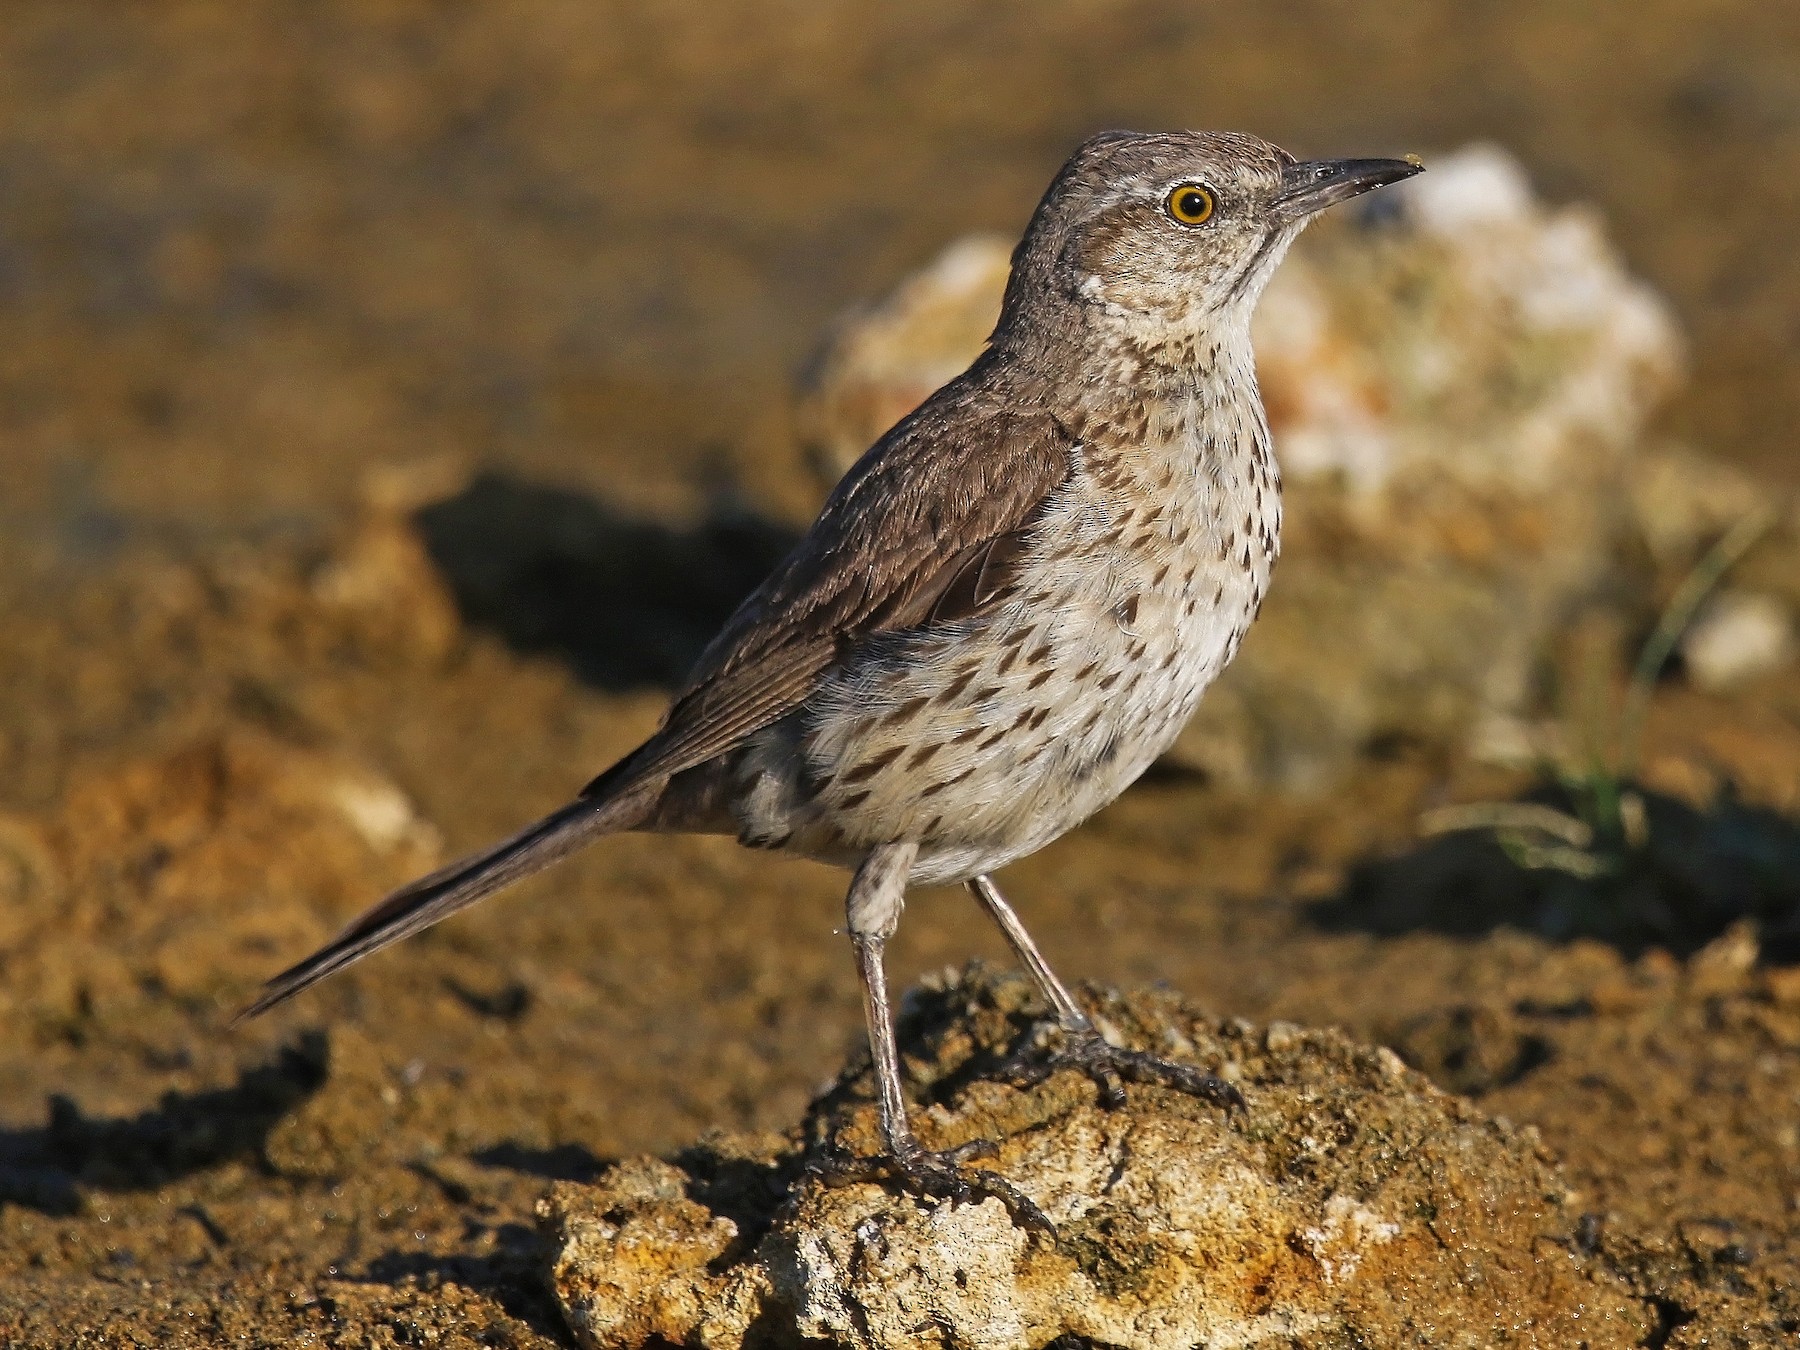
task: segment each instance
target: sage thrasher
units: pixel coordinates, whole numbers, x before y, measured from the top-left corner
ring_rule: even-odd
[[[990,874],[1058,838],[1114,799],[1169,746],[1258,613],[1279,548],[1280,480],[1256,383],[1248,328],[1254,303],[1295,237],[1321,209],[1418,172],[1417,162],[1385,159],[1300,161],[1260,139],[1232,133],[1108,133],[1088,139],[1055,177],[1018,245],[997,328],[975,362],[887,432],[846,475],[796,548],[739,608],[701,657],[656,733],[548,817],[385,898],[320,951],[272,979],[243,1016],[262,1012],[375,950],[415,933],[610,832],[729,832],[748,845],[822,859],[852,869],[847,922],[863,986],[886,1154],[840,1165],[840,1177],[887,1177],[917,1193],[954,1198],[991,1193],[1034,1224],[1043,1216],[1001,1177],[966,1165],[977,1149],[929,1153],[907,1122],[882,959],[909,884],[967,883],[1048,999],[1064,1035],[1053,1058],[1093,1074],[1113,1101],[1121,1078],[1155,1082],[1232,1105],[1236,1091],[1192,1068],[1110,1046],[1039,953]]]

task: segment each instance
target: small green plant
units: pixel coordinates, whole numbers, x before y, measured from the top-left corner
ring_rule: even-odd
[[[1616,719],[1611,717],[1603,672],[1593,671],[1584,682],[1578,729],[1587,732],[1576,755],[1544,764],[1544,771],[1560,785],[1571,807],[1567,810],[1539,802],[1488,802],[1441,808],[1420,818],[1420,833],[1431,835],[1487,829],[1515,866],[1532,870],[1556,870],[1586,882],[1617,874],[1630,854],[1643,850],[1650,841],[1649,815],[1642,795],[1633,786],[1640,765],[1645,722],[1656,681],[1712,590],[1774,523],[1775,512],[1765,509],[1740,518],[1700,559],[1678,585],[1634,663]]]

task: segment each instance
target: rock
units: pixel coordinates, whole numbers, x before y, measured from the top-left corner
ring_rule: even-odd
[[[1760,593],[1728,589],[1715,596],[1681,640],[1680,650],[1688,677],[1697,687],[1719,693],[1785,666],[1793,656],[1792,621],[1785,605],[1776,597]]]
[[[194,738],[166,753],[104,765],[76,779],[56,809],[34,817],[0,817],[0,959],[8,974],[0,1005],[31,1005],[39,1017],[74,1016],[85,1006],[131,1018],[149,1007],[234,1005],[247,993],[250,972],[270,968],[270,953],[302,950],[324,939],[373,892],[428,871],[440,861],[441,836],[399,787],[373,766],[349,754],[294,744],[252,727],[238,726]]]
[[[1688,969],[1690,989],[1704,996],[1731,992],[1747,984],[1762,954],[1756,925],[1750,920],[1738,920],[1690,958]]]
[[[465,464],[453,457],[380,465],[365,474],[360,485],[361,513],[352,531],[310,579],[311,596],[324,616],[347,627],[362,644],[411,649],[428,662],[444,658],[456,644],[461,628],[456,602],[445,579],[433,561],[413,517],[422,507],[449,497],[466,487],[469,477]]]
[[[972,969],[916,994],[902,1020],[903,1049],[924,1109],[914,1113],[927,1146],[948,1147],[982,1136],[999,1142],[987,1165],[1027,1192],[1059,1226],[1056,1243],[1020,1230],[996,1199],[958,1205],[921,1201],[875,1184],[823,1187],[804,1170],[830,1147],[871,1148],[876,1130],[867,1071],[848,1072],[787,1138],[711,1137],[669,1161],[636,1158],[613,1167],[595,1186],[561,1183],[539,1209],[550,1243],[550,1284],[581,1344],[592,1347],[687,1346],[945,1346],[1024,1350],[1059,1340],[1133,1348],[1314,1345],[1621,1346],[1638,1344],[1650,1325],[1640,1306],[1586,1267],[1561,1180],[1527,1133],[1485,1119],[1383,1050],[1356,1045],[1336,1032],[1218,1022],[1166,994],[1105,995],[1100,1013],[1122,1040],[1196,1062],[1239,1083],[1249,1107],[1240,1119],[1162,1089],[1130,1088],[1127,1107],[1102,1110],[1087,1079],[1067,1072],[1025,1092],[983,1078],[1027,1027],[1028,986]]]
[[[1683,349],[1673,321],[1657,295],[1629,277],[1590,210],[1539,204],[1516,161],[1490,146],[1431,159],[1429,172],[1306,234],[1267,292],[1254,323],[1260,378],[1287,484],[1286,546],[1270,598],[1236,662],[1204,702],[1172,757],[1230,784],[1300,787],[1325,785],[1367,744],[1397,737],[1463,744],[1528,709],[1547,636],[1608,572],[1625,517],[1622,488],[1644,416],[1679,381]],[[965,240],[836,337],[803,394],[800,419],[813,453],[835,476],[932,384],[971,359],[999,308],[1005,254],[995,241]]]

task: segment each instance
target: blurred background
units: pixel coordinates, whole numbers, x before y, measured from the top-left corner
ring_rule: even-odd
[[[1303,156],[1503,149],[1535,194],[1531,220],[1588,220],[1611,269],[1648,289],[1669,339],[1582,500],[1632,495],[1630,466],[1661,455],[1675,505],[1723,493],[1667,551],[1612,525],[1516,658],[1530,672],[1487,739],[1345,719],[1326,772],[1228,728],[1016,876],[1016,903],[1072,977],[1170,982],[1226,1013],[1340,1023],[1546,1134],[1605,1225],[1616,1224],[1696,1328],[1790,1317],[1800,1173],[1800,986],[1790,977],[1800,872],[1800,678],[1779,658],[1709,688],[1678,659],[1651,671],[1641,762],[1593,765],[1569,710],[1591,693],[1614,730],[1635,663],[1698,570],[1742,567],[1754,594],[1800,604],[1791,495],[1800,485],[1800,7],[1724,0],[1194,3],[597,3],[593,0],[113,5],[15,0],[0,29],[0,1045],[0,1332],[119,1327],[182,1344],[177,1314],[281,1337],[330,1324],[492,1328],[493,1343],[554,1344],[566,1336],[536,1286],[530,1204],[550,1176],[589,1176],[618,1153],[676,1147],[703,1128],[783,1128],[860,1035],[835,874],[702,841],[622,841],[232,1037],[219,1028],[230,1007],[386,887],[549,808],[647,731],[697,647],[812,514],[827,482],[805,402],[854,316],[969,233],[1014,236],[1076,142],[1103,127],[1245,129]],[[896,978],[1003,949],[956,894],[919,898],[896,951]],[[1447,556],[1483,565],[1562,521],[1554,475],[1515,514],[1444,514]],[[1270,700],[1245,685],[1242,721],[1307,704],[1309,686],[1269,640]],[[1388,276],[1341,236],[1327,236],[1310,275]],[[1288,558],[1364,558],[1305,512]],[[1651,1041],[1663,1058],[1638,1081],[1615,1067]],[[1733,521],[1766,505],[1766,538],[1731,540]],[[1449,701],[1439,721],[1467,729],[1487,707]],[[1470,820],[1517,829],[1446,844]]]
[[[1800,407],[1794,336],[1800,285],[1790,243],[1800,219],[1800,92],[1793,11],[1759,4],[1312,3],[1245,7],[1155,3],[957,5],[546,3],[503,4],[9,5],[4,42],[4,235],[0,237],[9,534],[78,518],[117,517],[113,530],[247,528],[309,520],[344,505],[362,465],[428,449],[455,450],[647,508],[674,509],[722,466],[755,489],[794,373],[844,306],[883,291],[952,237],[976,227],[1015,233],[1070,146],[1097,127],[1243,127],[1303,154],[1444,150],[1474,139],[1501,139],[1551,199],[1595,202],[1633,267],[1669,295],[1694,339],[1694,378],[1666,425],[1730,456],[1792,478],[1788,432]]]

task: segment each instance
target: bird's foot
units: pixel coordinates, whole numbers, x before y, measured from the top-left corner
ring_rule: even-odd
[[[1235,1086],[1194,1066],[1114,1046],[1092,1027],[1084,1029],[1060,1028],[1061,1044],[1046,1048],[1032,1036],[1002,1064],[999,1076],[1019,1088],[1034,1086],[1065,1068],[1083,1072],[1095,1083],[1103,1105],[1114,1109],[1126,1104],[1123,1082],[1165,1087],[1234,1111],[1246,1110],[1245,1100]]]
[[[976,1140],[952,1149],[931,1152],[912,1142],[910,1147],[873,1156],[836,1155],[816,1163],[809,1170],[824,1186],[886,1181],[913,1195],[956,1203],[978,1202],[990,1197],[1001,1201],[1016,1226],[1056,1241],[1056,1227],[1033,1201],[1010,1182],[993,1171],[968,1166],[969,1161],[991,1155],[998,1146],[991,1140]]]

